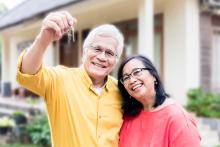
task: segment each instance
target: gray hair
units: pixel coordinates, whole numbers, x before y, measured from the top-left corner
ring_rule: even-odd
[[[124,38],[122,34],[119,30],[119,29],[114,26],[115,25],[109,24],[103,24],[105,25],[101,25],[93,29],[92,30],[88,35],[85,40],[83,46],[84,53],[86,53],[86,52],[88,48],[88,46],[89,46],[93,43],[95,36],[100,35],[108,35],[112,37],[117,40],[117,46],[116,50],[117,54],[117,56],[119,59],[121,55],[124,47]]]

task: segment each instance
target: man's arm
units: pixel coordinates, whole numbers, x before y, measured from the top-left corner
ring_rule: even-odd
[[[43,56],[49,44],[52,42],[60,39],[64,33],[66,33],[70,28],[72,26],[74,27],[76,23],[76,19],[71,16],[68,12],[64,11],[60,12],[50,13],[43,21],[42,26],[40,32],[36,38],[35,39],[33,43],[27,51],[23,57],[23,59],[21,67],[21,72],[23,73],[30,74],[34,74],[38,72],[42,63]]]

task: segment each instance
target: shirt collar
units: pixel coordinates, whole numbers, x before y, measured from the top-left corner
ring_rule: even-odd
[[[83,66],[84,65],[80,66],[80,70],[82,74],[82,79],[88,88],[93,89],[93,84],[91,79]],[[106,82],[103,87],[108,91],[109,91],[111,87],[111,83],[110,76],[107,76],[107,78]]]

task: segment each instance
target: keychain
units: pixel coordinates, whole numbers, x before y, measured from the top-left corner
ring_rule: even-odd
[[[72,42],[70,41],[75,42],[74,28],[75,27],[71,27],[67,34],[68,36],[68,43]]]

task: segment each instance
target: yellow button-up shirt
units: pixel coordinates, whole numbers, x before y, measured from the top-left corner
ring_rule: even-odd
[[[17,77],[17,81],[26,88],[44,97],[48,113],[52,137],[52,142],[54,147],[117,147],[119,140],[119,133],[122,122],[121,97],[118,90],[116,81],[113,77],[109,76],[108,77],[105,87],[100,95],[96,93],[92,86],[92,82],[83,67],[77,68],[70,68],[59,66],[48,68],[42,66],[40,70],[34,75],[23,74],[20,70],[22,61],[22,54],[18,62]]]

